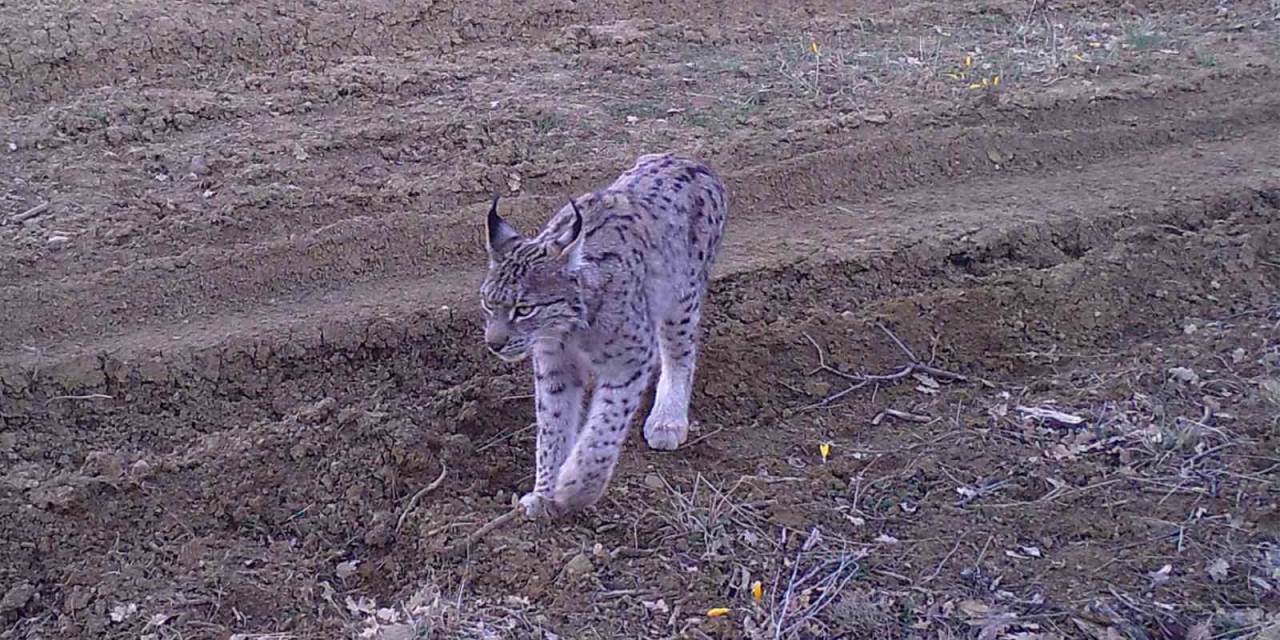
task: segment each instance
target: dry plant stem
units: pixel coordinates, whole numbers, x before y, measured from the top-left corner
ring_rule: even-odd
[[[521,517],[523,511],[521,507],[517,505],[507,512],[486,524],[471,534],[464,540],[447,548],[444,553],[447,557],[455,557],[467,551],[477,542],[493,531],[500,528]]]
[[[398,532],[402,527],[407,517],[413,510],[421,497],[439,487],[443,482],[447,473],[447,465],[441,459],[441,470],[439,476],[431,483],[414,494],[410,499],[405,509],[399,518],[395,530]]]
[[[922,373],[941,379],[963,382],[975,381],[989,388],[996,388],[995,384],[983,378],[973,378],[920,362],[915,353],[890,330],[882,325],[877,325],[895,344],[910,359],[910,363],[895,372],[888,374],[853,374],[842,371],[829,364],[825,353],[816,340],[806,333],[802,334],[818,354],[819,366],[815,371],[824,371],[853,382],[850,386],[825,398],[818,402],[802,407],[797,411],[806,411],[826,406],[848,394],[873,382],[902,380],[916,373]]]
[[[71,395],[57,396],[49,398],[47,402],[50,402],[62,400],[81,401],[85,400],[108,399],[114,399],[114,396],[103,394],[89,394],[87,395]]]
[[[46,211],[50,207],[50,203],[46,202],[19,213],[10,216],[9,220],[14,223],[19,223],[35,217]]]
[[[524,427],[510,432],[500,434],[494,437],[489,441],[479,447],[475,452],[481,453],[505,441],[520,435],[537,427],[536,422]]]

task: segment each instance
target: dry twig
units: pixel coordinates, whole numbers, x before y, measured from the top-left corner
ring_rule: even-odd
[[[874,382],[886,382],[900,380],[916,374],[926,374],[935,378],[963,382],[975,381],[989,388],[996,388],[995,384],[983,378],[975,378],[943,369],[921,362],[914,352],[895,334],[885,326],[877,325],[909,359],[909,363],[893,373],[885,374],[874,374],[848,373],[833,366],[829,363],[825,352],[813,337],[806,333],[802,334],[815,350],[819,359],[819,365],[813,372],[824,371],[840,377],[851,382],[850,386],[827,397],[820,401],[800,408],[799,411],[805,411],[826,406],[852,392]]]
[[[428,485],[417,492],[410,498],[406,507],[399,518],[395,530],[398,532],[402,527],[408,515],[414,508],[421,497],[439,487],[443,482],[447,473],[447,465],[441,459],[441,470],[439,476]]]
[[[24,211],[13,215],[9,217],[9,221],[13,223],[20,223],[37,216],[46,211],[50,206],[50,202],[45,202]]]
[[[465,539],[445,549],[444,553],[445,557],[454,557],[466,552],[477,542],[493,531],[506,526],[511,522],[522,515],[523,509],[517,502],[510,510],[486,524],[471,534]]]

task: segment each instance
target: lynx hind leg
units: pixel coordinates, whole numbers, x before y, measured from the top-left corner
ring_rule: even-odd
[[[658,327],[660,370],[656,387],[653,406],[645,422],[643,434],[649,447],[658,450],[674,450],[687,441],[690,424],[689,412],[698,347],[697,337],[702,305],[701,284],[695,281],[686,293],[676,300]]]

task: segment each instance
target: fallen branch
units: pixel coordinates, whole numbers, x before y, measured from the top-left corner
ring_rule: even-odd
[[[510,510],[486,524],[463,540],[448,547],[443,552],[446,557],[455,557],[467,551],[476,543],[493,531],[506,526],[514,520],[522,516],[524,509],[517,503]]]
[[[933,422],[935,418],[894,409],[888,408],[875,416],[872,421],[872,425],[879,425],[883,420],[884,416],[889,416],[906,421],[924,424]]]
[[[418,501],[421,497],[439,487],[443,482],[447,473],[447,465],[441,459],[441,470],[439,476],[427,486],[421,489],[412,496],[398,520],[395,530],[400,531],[408,515],[412,512]]]
[[[64,400],[75,401],[80,401],[106,399],[114,399],[114,396],[94,393],[95,394],[79,395],[68,395],[56,396],[49,398],[46,402],[46,404],[51,402]]]
[[[893,373],[885,374],[876,374],[848,373],[829,364],[826,354],[816,340],[806,333],[802,334],[818,354],[819,364],[815,370],[810,372],[824,371],[840,377],[853,383],[849,387],[830,395],[818,402],[799,408],[798,411],[805,411],[826,406],[852,392],[874,382],[886,382],[900,380],[918,374],[925,374],[936,378],[961,382],[975,381],[988,388],[996,388],[995,384],[983,378],[974,378],[920,362],[915,353],[887,327],[877,325],[909,359],[909,363]],[[906,418],[892,413],[895,417]]]
[[[48,201],[21,212],[10,216],[9,221],[13,223],[20,223],[37,216],[46,211],[51,206]]]

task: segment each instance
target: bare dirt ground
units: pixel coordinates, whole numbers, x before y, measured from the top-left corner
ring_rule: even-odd
[[[524,2],[0,2],[0,638],[740,638],[1225,639],[1280,636],[1280,3],[1272,2],[807,2],[776,3]],[[517,222],[532,228],[565,196],[603,185],[640,154],[670,148],[704,157],[728,179],[734,209],[711,300],[690,445],[674,453],[649,452],[634,433],[607,499],[588,515],[555,524],[516,523],[492,531],[460,556],[443,553],[498,515],[531,483],[532,414],[527,371],[484,355],[474,294],[483,270],[478,227],[490,193],[503,192]]]

